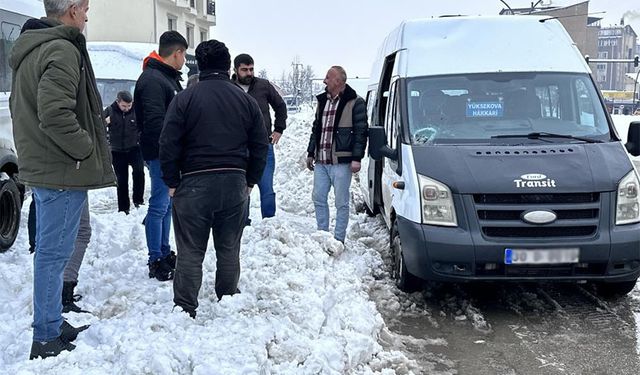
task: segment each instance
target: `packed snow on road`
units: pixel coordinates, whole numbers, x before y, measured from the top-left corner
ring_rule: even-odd
[[[144,227],[141,223],[146,213],[146,205],[127,216],[117,212],[116,188],[93,191],[89,195],[93,235],[82,267],[76,292],[84,296],[79,304],[92,314],[65,314],[72,325],[92,324],[76,341],[77,349],[46,360],[31,361],[27,360],[32,338],[32,256],[28,253],[27,215],[30,198],[24,202],[19,237],[11,250],[1,255],[0,319],[6,323],[0,326],[0,367],[3,373],[38,373],[95,374],[99,373],[150,374],[358,373],[394,373],[394,368],[405,369],[413,365],[402,353],[383,350],[380,340],[385,327],[382,317],[369,296],[370,287],[383,288],[387,305],[399,304],[380,253],[388,244],[388,235],[382,221],[368,219],[352,210],[350,228],[345,249],[329,233],[316,231],[311,195],[313,175],[305,167],[306,148],[313,112],[308,110],[291,116],[287,131],[276,149],[277,165],[275,180],[279,211],[275,218],[260,220],[259,199],[255,191],[251,213],[253,225],[245,229],[242,241],[240,294],[217,301],[214,291],[215,253],[211,242],[204,266],[205,272],[196,321],[178,309],[173,310],[172,283],[148,278]],[[388,282],[380,284],[376,280],[385,278]]]

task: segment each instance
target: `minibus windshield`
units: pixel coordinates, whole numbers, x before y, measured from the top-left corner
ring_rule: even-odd
[[[413,144],[507,143],[581,142],[580,138],[610,141],[609,127],[605,113],[596,89],[589,75],[576,73],[560,73],[538,72],[534,73],[495,73],[413,78],[407,82],[407,100],[410,137]],[[533,133],[548,133],[565,135],[562,137],[526,137]]]

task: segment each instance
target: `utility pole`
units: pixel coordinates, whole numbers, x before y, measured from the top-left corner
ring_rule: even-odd
[[[296,105],[299,105],[298,100],[299,102],[300,90],[300,81],[299,83],[300,75],[300,67],[303,67],[303,64],[299,62],[299,56],[296,56],[293,61],[291,65],[292,65],[292,73],[293,77],[292,78],[293,82],[294,94]]]

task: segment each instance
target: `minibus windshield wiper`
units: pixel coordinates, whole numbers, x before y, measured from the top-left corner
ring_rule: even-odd
[[[603,143],[604,141],[596,139],[575,136],[562,134],[549,133],[545,132],[534,132],[526,134],[508,134],[492,136],[491,138],[526,138],[530,139],[553,138],[557,138],[570,139],[577,140],[589,143]]]

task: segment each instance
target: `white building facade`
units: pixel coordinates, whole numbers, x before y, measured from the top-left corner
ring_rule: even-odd
[[[89,20],[86,30],[87,41],[103,41],[157,43],[161,34],[169,30],[176,30],[186,38],[189,44],[188,54],[193,55],[195,48],[200,42],[210,39],[211,27],[216,25],[215,6],[215,1],[211,0],[111,0],[107,1],[90,1]]]

